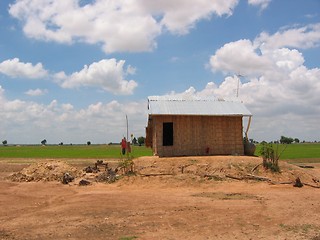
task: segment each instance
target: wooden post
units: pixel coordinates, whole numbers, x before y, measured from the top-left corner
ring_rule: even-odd
[[[248,137],[248,133],[251,122],[251,120],[252,116],[249,116],[249,118],[247,128],[245,134],[247,140],[249,141]]]

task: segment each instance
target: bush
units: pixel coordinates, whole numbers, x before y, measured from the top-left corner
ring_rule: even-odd
[[[279,154],[278,147],[278,145],[276,145],[276,149],[274,149],[274,147],[272,143],[269,143],[263,142],[261,145],[260,153],[263,159],[263,166],[265,169],[269,169],[273,172],[280,172],[280,170],[278,162],[281,154]],[[284,151],[283,149],[282,153]]]

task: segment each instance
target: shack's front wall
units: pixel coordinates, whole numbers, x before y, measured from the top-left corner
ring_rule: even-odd
[[[221,116],[185,116],[163,115],[158,115],[156,116],[152,116],[152,120],[150,123],[152,130],[152,145],[154,154],[162,157],[167,156],[218,155],[244,155],[242,128],[242,116],[233,116],[227,117]],[[163,146],[163,122],[173,122],[173,146]]]

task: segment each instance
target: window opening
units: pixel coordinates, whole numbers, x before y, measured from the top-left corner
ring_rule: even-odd
[[[164,122],[163,125],[163,146],[173,146],[173,122]]]

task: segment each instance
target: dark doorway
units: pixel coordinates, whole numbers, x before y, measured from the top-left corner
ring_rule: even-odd
[[[164,122],[163,125],[163,146],[172,146],[173,144],[173,122]]]

